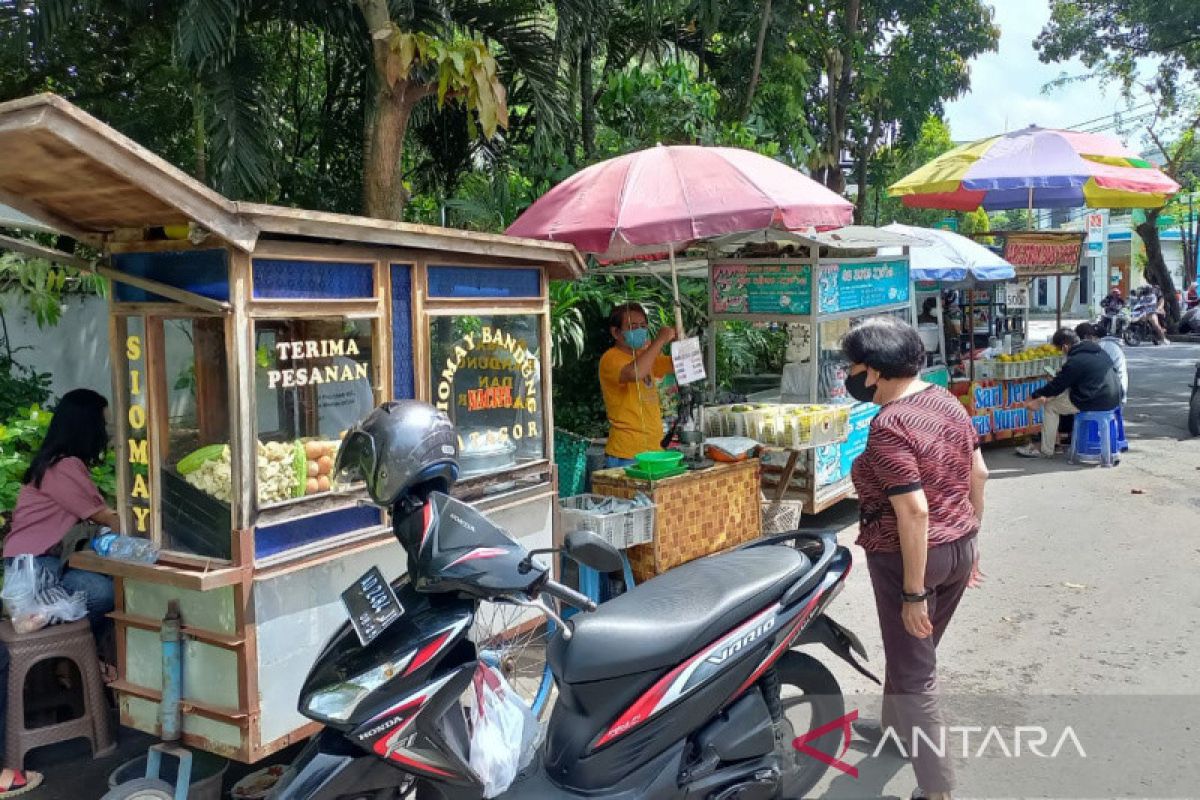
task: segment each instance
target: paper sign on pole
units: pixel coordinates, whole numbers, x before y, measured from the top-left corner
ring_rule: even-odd
[[[1029,304],[1029,292],[1027,283],[1023,282],[1012,282],[1004,284],[1005,294],[1005,302],[1006,306],[1017,308],[1027,308]]]
[[[1102,256],[1105,250],[1107,234],[1108,210],[1090,211],[1086,216],[1087,244],[1087,255],[1092,256]]]
[[[691,337],[676,342],[671,348],[671,357],[673,362],[677,384],[681,386],[691,384],[706,379],[706,374],[703,355],[698,337]]]

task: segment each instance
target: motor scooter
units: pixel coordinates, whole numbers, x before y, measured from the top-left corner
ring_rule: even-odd
[[[853,558],[832,532],[783,534],[677,567],[599,606],[551,578],[550,570],[481,513],[444,493],[406,496],[391,509],[395,535],[409,555],[409,574],[390,585],[398,602],[392,623],[365,645],[350,622],[332,636],[303,684],[299,712],[325,725],[288,768],[271,795],[274,800],[416,797],[420,800],[477,800],[483,796],[480,777],[472,770],[470,717],[465,708],[478,671],[487,666],[467,633],[482,602],[538,606],[556,621],[545,653],[558,692],[540,749],[501,796],[505,800],[762,800],[804,797],[843,750],[849,734],[842,693],[830,671],[802,647],[821,645],[871,679],[878,680],[855,659],[866,654],[856,636],[826,616],[826,610],[844,586]],[[601,572],[620,568],[619,552],[593,532],[575,531],[567,536],[562,553]],[[564,622],[557,602],[582,610]]]

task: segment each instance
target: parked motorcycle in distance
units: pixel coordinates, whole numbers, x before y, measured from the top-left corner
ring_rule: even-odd
[[[784,800],[804,797],[844,749],[846,707],[835,677],[801,645],[821,644],[875,681],[852,654],[865,655],[859,639],[824,615],[851,568],[851,554],[832,534],[787,533],[673,569],[600,606],[551,579],[548,569],[482,514],[446,494],[457,476],[454,429],[445,415],[422,403],[387,403],[346,436],[338,454],[337,472],[363,480],[374,502],[390,507],[396,536],[408,555],[408,574],[392,584],[398,606],[389,625],[364,644],[349,622],[333,635],[305,681],[298,711],[326,726],[301,752],[270,795],[275,800],[417,797],[421,800],[479,800],[483,784],[472,768],[471,733],[466,708],[477,673],[488,668],[467,632],[484,601],[539,606],[559,622],[546,654],[558,692],[541,746],[500,797],[506,800],[660,800]],[[603,572],[620,568],[619,551],[593,533],[568,533],[562,553]],[[564,624],[548,597],[582,609]]]
[[[1157,339],[1155,330],[1150,321],[1153,316],[1157,314],[1157,296],[1151,291],[1140,292],[1129,312],[1129,321],[1122,331],[1122,339],[1128,346],[1138,346],[1145,342],[1153,342]]]
[[[1108,308],[1103,310],[1093,323],[1102,338],[1110,336],[1120,338],[1129,323],[1130,319],[1128,310],[1123,308]]]

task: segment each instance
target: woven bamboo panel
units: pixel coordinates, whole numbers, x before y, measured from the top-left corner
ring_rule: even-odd
[[[634,480],[625,476],[623,470],[607,470],[593,473],[592,489],[594,493],[631,499],[639,491],[650,497],[656,505],[655,533],[653,543],[632,547],[627,551],[635,579],[642,582],[688,561],[732,548],[761,536],[760,464],[756,459],[734,464],[718,464],[711,469],[653,482]]]

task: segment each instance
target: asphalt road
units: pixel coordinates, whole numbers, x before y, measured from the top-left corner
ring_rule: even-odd
[[[967,593],[939,649],[939,679],[944,695],[992,696],[998,706],[1025,704],[1033,696],[1113,697],[1171,695],[1180,706],[1194,706],[1200,673],[1200,579],[1200,493],[1200,441],[1187,434],[1186,415],[1191,383],[1200,345],[1173,344],[1167,347],[1126,348],[1131,384],[1125,417],[1131,449],[1113,469],[1016,458],[1008,445],[985,450],[991,476],[986,495],[987,512],[980,539],[985,585]],[[908,797],[916,784],[911,768],[897,758],[885,765],[864,757],[862,742],[855,742],[844,760],[863,766],[858,779],[832,769],[819,788],[828,797]],[[851,573],[847,588],[830,609],[831,616],[861,635],[874,667],[882,669],[882,650],[867,570],[860,568]],[[997,793],[1004,771],[1020,767],[992,762],[983,765],[959,762],[964,796],[1029,796],[1028,789]],[[847,707],[870,717],[878,713],[878,688],[839,662],[824,657],[848,694]],[[1127,781],[1115,776],[1101,795],[1156,796],[1153,780],[1131,774]],[[853,542],[855,504],[848,503],[806,524],[843,525],[840,541]],[[1191,760],[1171,755],[1162,769],[1177,775],[1190,775],[1191,790],[1180,796],[1196,796],[1200,770]],[[1048,794],[1063,797],[1083,796],[1059,785]]]

